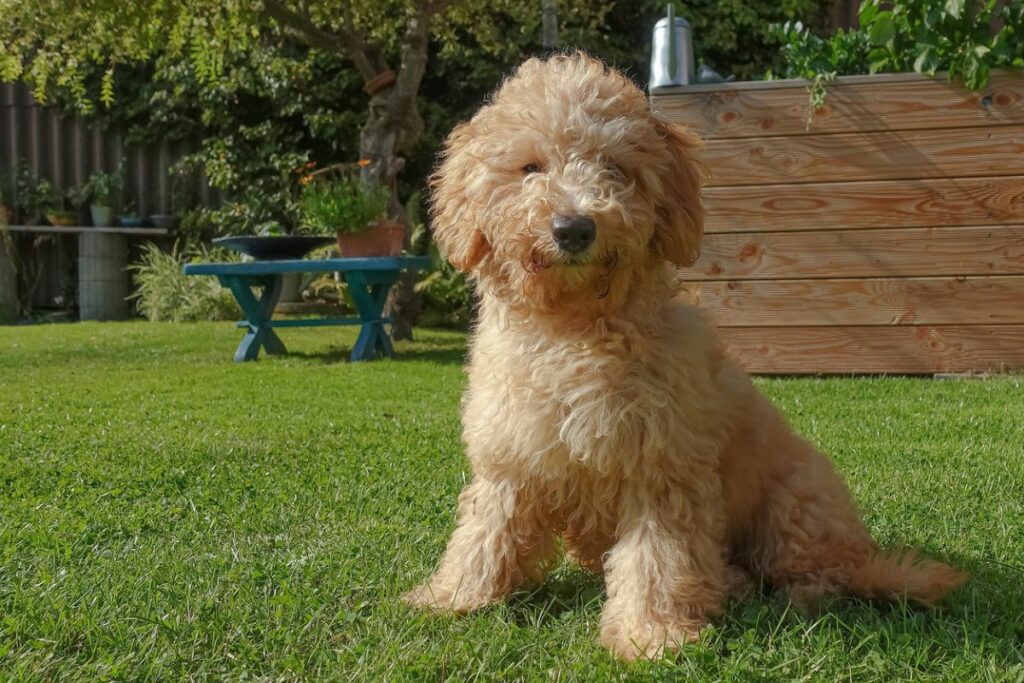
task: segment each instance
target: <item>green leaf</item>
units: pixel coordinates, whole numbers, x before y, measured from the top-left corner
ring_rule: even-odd
[[[914,63],[914,70],[919,73],[930,75],[934,75],[938,66],[939,60],[938,56],[932,47],[928,46],[919,54]]]
[[[112,106],[114,99],[114,69],[112,65],[106,69],[102,77],[100,98],[101,102],[108,107]]]
[[[896,31],[891,12],[882,12],[877,15],[875,22],[871,25],[870,34],[870,38],[872,45],[880,47],[889,46],[894,39]]]
[[[878,5],[874,2],[867,1],[861,4],[858,14],[859,22],[861,26],[867,26],[871,24],[878,12]]]
[[[945,9],[948,14],[957,19],[961,17],[965,4],[966,0],[946,0]]]

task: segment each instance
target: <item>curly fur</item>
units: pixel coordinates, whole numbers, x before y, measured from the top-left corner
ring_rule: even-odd
[[[434,576],[405,597],[411,604],[435,610],[464,613],[493,603],[524,583],[540,581],[563,547],[582,566],[605,573],[607,591],[599,639],[619,657],[655,656],[697,638],[702,627],[723,609],[727,593],[746,590],[750,573],[780,588],[801,605],[832,592],[933,603],[965,578],[949,566],[907,554],[885,554],[872,541],[832,463],[796,434],[722,349],[710,319],[680,297],[675,272],[695,260],[702,233],[700,189],[706,174],[699,158],[699,141],[686,130],[652,116],[644,94],[625,77],[583,54],[526,61],[475,116],[452,132],[433,181],[435,238],[450,261],[473,279],[483,299],[468,366],[469,386],[463,405],[464,442],[474,477],[459,497],[457,526]],[[551,221],[557,215],[588,215],[597,225],[596,240],[582,256],[563,253],[552,238]]]

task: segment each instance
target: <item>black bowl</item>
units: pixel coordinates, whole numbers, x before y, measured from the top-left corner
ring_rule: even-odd
[[[252,257],[257,260],[283,260],[300,259],[311,250],[334,243],[337,238],[329,236],[236,236],[213,239],[213,243],[219,246],[227,247]]]

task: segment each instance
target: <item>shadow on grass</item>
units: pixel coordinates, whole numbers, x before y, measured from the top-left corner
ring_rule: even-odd
[[[783,592],[762,585],[746,597],[730,600],[724,615],[712,621],[717,630],[709,647],[728,657],[726,642],[742,637],[764,644],[776,638],[780,631],[794,631],[794,638],[804,639],[823,628],[834,631],[843,641],[851,644],[862,643],[867,636],[885,650],[903,643],[951,651],[980,646],[985,641],[1009,644],[1024,639],[1024,597],[1018,589],[1024,582],[1024,568],[1002,564],[972,557],[954,555],[945,559],[970,574],[967,583],[958,589],[936,610],[898,601],[877,601],[845,596],[825,600],[811,613],[802,613],[789,603]],[[599,615],[605,600],[602,576],[564,565],[537,588],[512,595],[506,604],[510,617],[519,627],[543,627],[584,614]],[[1016,661],[1012,649],[986,646],[987,651],[1008,665]]]
[[[389,359],[393,362],[427,362],[442,365],[461,365],[465,363],[466,357],[466,350],[464,345],[454,344],[450,346],[440,346],[432,345],[427,348],[402,348],[396,349],[394,356]],[[352,349],[348,347],[333,347],[324,351],[314,352],[289,350],[285,357],[289,357],[326,364],[349,363]]]

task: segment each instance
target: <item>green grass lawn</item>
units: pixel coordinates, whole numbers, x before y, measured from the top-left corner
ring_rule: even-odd
[[[939,612],[842,599],[817,616],[801,616],[770,595],[732,605],[701,642],[667,661],[617,664],[595,642],[603,597],[600,580],[564,564],[542,588],[467,619],[432,619],[406,610],[397,597],[430,572],[452,527],[455,498],[468,473],[457,434],[464,338],[456,333],[420,331],[417,343],[399,345],[397,359],[353,366],[345,361],[354,331],[333,329],[289,330],[282,335],[293,355],[246,364],[230,362],[239,333],[229,324],[176,325],[129,323],[0,328],[0,680],[348,679],[416,680],[492,678],[531,680],[1024,680],[1024,378],[977,381],[905,379],[802,379],[758,381],[801,431],[833,455],[878,538],[884,543],[918,545],[973,572],[971,581]]]

